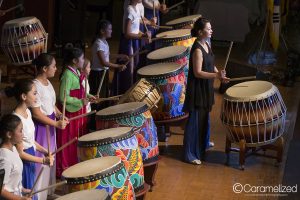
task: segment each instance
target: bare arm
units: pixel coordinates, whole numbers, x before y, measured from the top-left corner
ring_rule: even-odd
[[[103,51],[97,51],[97,55],[99,59],[101,65],[104,66],[111,68],[120,68],[124,65],[116,64],[112,63],[108,61],[108,63],[105,59],[105,57]]]
[[[23,151],[23,144],[21,143],[19,144],[17,144],[16,147],[18,151],[19,155],[22,160],[25,160],[31,162],[39,163],[43,164],[43,158],[41,157],[34,156],[27,153]]]
[[[7,190],[4,189],[4,184],[1,192],[1,197],[4,197],[5,199],[14,200],[29,200],[32,198],[18,196],[12,193],[7,191]]]
[[[206,72],[202,71],[203,60],[203,56],[201,51],[200,49],[196,49],[193,53],[193,61],[192,59],[193,65],[193,70],[195,77],[205,79],[210,79],[219,78],[219,73],[214,73]]]
[[[128,39],[141,39],[143,35],[142,31],[141,33],[140,31],[138,34],[136,34],[130,32],[131,28],[131,26],[132,20],[128,19],[126,20],[125,33],[125,37]]]

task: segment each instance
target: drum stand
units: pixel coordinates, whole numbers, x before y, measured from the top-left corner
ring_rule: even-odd
[[[172,119],[165,120],[159,121],[155,121],[156,127],[157,125],[158,140],[161,142],[167,142],[167,138],[171,136],[170,131],[170,126],[180,126],[184,128],[186,123],[186,121],[189,115],[188,113],[187,113],[182,116]]]
[[[148,191],[152,192],[152,187],[156,185],[155,177],[158,166],[158,164],[159,160],[155,161],[149,163],[143,164],[144,168],[144,178],[146,183],[150,186],[150,190]]]
[[[141,190],[135,193],[136,194],[135,197],[136,195],[136,200],[144,200],[148,191],[149,191],[150,187],[147,183],[144,183],[144,187],[143,190]]]
[[[227,135],[226,138],[226,145],[225,150],[227,158],[226,159],[226,165],[229,165],[230,154],[230,151],[237,152],[239,152],[239,159],[240,169],[244,171],[245,160],[248,156],[253,155],[261,156],[276,159],[278,164],[282,162],[283,151],[284,143],[284,138],[281,136],[275,141],[271,144],[267,144],[262,146],[247,146],[247,144],[245,140],[244,139],[240,140],[239,145],[239,149],[235,148],[231,148],[232,140],[231,142]],[[265,153],[266,149],[267,150],[273,150],[277,152],[277,156],[267,155]],[[261,150],[263,150],[263,155],[257,152]],[[251,152],[248,151],[252,150],[251,151]]]

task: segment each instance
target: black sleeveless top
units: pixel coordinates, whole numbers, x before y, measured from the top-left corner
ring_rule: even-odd
[[[193,45],[190,53],[189,66],[188,78],[184,106],[183,110],[187,112],[192,111],[196,109],[203,109],[211,112],[212,107],[214,103],[214,90],[213,85],[214,79],[210,79],[196,78],[193,72],[193,54],[196,49],[200,49],[203,56],[202,71],[209,72],[214,72],[214,55],[211,49],[207,43],[206,44],[208,47],[209,52],[207,53],[201,45],[196,40]]]

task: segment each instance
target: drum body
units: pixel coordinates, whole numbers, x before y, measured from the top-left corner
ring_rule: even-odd
[[[221,118],[223,123],[229,131],[229,139],[233,142],[237,143],[241,140],[245,140],[247,146],[259,146],[274,142],[279,137],[283,134],[285,126],[286,111],[286,107],[277,88],[271,83],[264,81],[248,81],[230,87],[225,93],[222,105]]]
[[[8,21],[3,25],[2,30],[1,42],[1,46],[3,50],[6,55],[14,65],[22,65],[31,64],[31,61],[35,58],[40,54],[47,51],[47,43],[48,35],[45,31],[41,23],[37,18],[33,17],[23,17],[25,18],[20,18]]]
[[[131,102],[142,102],[146,103],[150,110],[155,110],[156,108],[157,103],[160,101],[161,97],[161,93],[159,88],[154,84],[150,82],[145,79],[140,79],[137,83],[132,86],[120,99],[118,103],[119,104]]]
[[[168,26],[172,26],[174,30],[175,29],[192,29],[195,22],[198,18],[203,17],[199,14],[195,15],[192,15],[183,17],[169,21],[165,24]]]
[[[135,199],[135,195],[128,173],[125,168],[123,163],[119,157],[114,156],[105,157],[97,158],[78,163],[79,164],[74,165],[63,171],[62,176],[67,182],[66,188],[65,188],[67,192],[74,192],[83,190],[98,189],[105,189],[113,199],[125,199],[123,200]]]
[[[111,200],[111,198],[108,193],[104,190],[101,190],[94,189],[90,190],[85,190],[71,193],[60,197],[55,200],[80,200],[84,199],[93,200]]]
[[[131,182],[136,192],[143,189],[144,183],[144,178],[143,163],[141,153],[139,147],[137,138],[132,128],[130,127],[121,127],[117,128],[106,129],[101,131],[97,131],[83,136],[78,139],[78,155],[79,161],[83,161],[95,158],[101,157],[112,156],[116,156],[120,157],[125,166],[125,169],[128,171]]]
[[[107,129],[107,128],[127,126],[133,127],[136,135],[142,156],[143,162],[144,164],[159,160],[158,159],[159,152],[158,147],[157,129],[154,123],[152,116],[148,107],[145,103],[139,102],[133,102],[131,103],[126,103],[113,106],[101,110],[96,113],[96,124],[97,130]]]
[[[168,46],[184,46],[189,48],[189,50],[192,46],[196,38],[192,37],[191,34],[191,30],[189,29],[181,29],[177,30],[174,30],[170,31],[162,32],[156,35],[156,37],[163,37],[163,38],[157,41],[156,44],[157,48],[162,48]]]
[[[158,107],[154,113],[152,113],[155,121],[160,121],[167,120],[180,117],[186,114],[182,110],[184,102],[185,96],[185,81],[184,66],[176,63],[159,63],[157,64],[149,65],[139,69],[137,73],[139,77],[144,78],[150,81],[155,83],[160,89],[162,93],[162,100],[159,102]]]
[[[149,64],[161,63],[170,62],[174,62],[184,66],[184,72],[186,79],[185,83],[186,83],[188,75],[189,64],[189,60],[190,52],[189,48],[184,46],[169,46],[171,47],[166,47],[158,49],[147,54],[147,60]]]

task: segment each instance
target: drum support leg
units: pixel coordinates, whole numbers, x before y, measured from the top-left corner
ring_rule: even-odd
[[[284,139],[282,136],[278,138],[276,142],[277,150],[277,162],[280,163],[282,162],[283,151],[284,143]]]
[[[156,172],[158,167],[158,161],[156,161],[151,163],[145,164],[144,165],[144,172],[145,182],[150,185],[150,192],[152,192],[152,189],[155,184],[156,184],[155,179]]]
[[[244,170],[245,158],[246,148],[246,144],[245,140],[241,140],[239,143],[240,148],[239,157],[239,161],[240,167],[243,171]]]
[[[136,200],[144,200],[146,197],[147,192],[150,190],[150,186],[146,183],[144,183],[144,189],[136,193]]]

